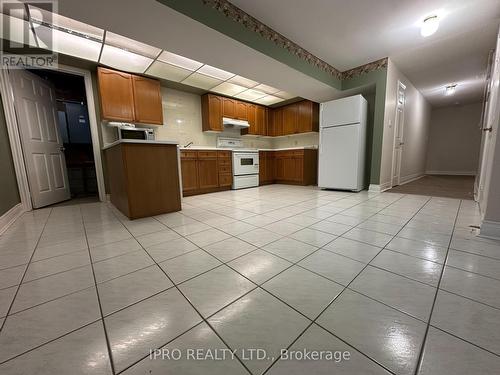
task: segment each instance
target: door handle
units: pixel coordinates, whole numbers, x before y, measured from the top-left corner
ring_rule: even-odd
[[[65,147],[64,146],[60,146],[59,149],[62,153],[63,152],[65,151]]]
[[[404,142],[400,142],[399,144],[400,146],[404,145]]]
[[[483,128],[482,131],[492,132],[493,128],[491,127],[487,127],[489,128]]]

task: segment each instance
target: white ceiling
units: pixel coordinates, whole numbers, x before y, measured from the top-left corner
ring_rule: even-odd
[[[309,1],[297,0],[230,0],[237,6],[338,69],[343,71],[388,56],[393,60],[398,67],[426,96],[432,105],[439,106],[480,100],[484,81],[484,73],[487,62],[488,51],[494,47],[500,19],[500,0],[313,0]],[[437,13],[440,17],[440,28],[435,34],[427,38],[420,37],[420,24],[425,17]],[[458,83],[456,95],[445,98],[443,86],[450,83]]]

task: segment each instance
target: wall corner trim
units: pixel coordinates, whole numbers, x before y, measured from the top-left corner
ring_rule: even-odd
[[[8,211],[0,217],[0,235],[4,233],[25,211],[25,210],[22,203],[18,203],[18,204],[14,206]]]
[[[379,184],[381,185],[375,184],[370,184],[369,187],[368,191],[374,193],[380,193],[387,190],[391,188],[390,183],[389,181],[389,183]]]
[[[481,224],[479,237],[482,237],[490,239],[500,240],[500,222],[485,220],[483,220],[482,224]]]

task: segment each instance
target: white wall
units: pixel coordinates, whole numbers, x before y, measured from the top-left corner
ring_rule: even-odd
[[[386,189],[391,187],[392,161],[393,153],[394,131],[394,127],[398,81],[401,81],[406,87],[405,121],[404,128],[404,142],[401,169],[401,183],[425,174],[426,154],[429,131],[430,117],[430,106],[423,96],[403,74],[399,70],[393,62],[389,58],[387,77],[386,99],[385,103],[384,124],[380,178],[380,189]]]
[[[481,117],[482,103],[478,102],[461,106],[456,106],[436,108],[432,109],[431,113],[430,132],[427,155],[426,174],[444,174],[475,175],[477,171],[481,139],[482,133],[479,127]]]
[[[240,130],[227,130],[221,133],[202,132],[201,104],[201,99],[200,95],[164,87],[160,88],[162,94],[163,118],[164,122],[163,126],[151,126],[155,131],[155,136],[157,140],[173,140],[178,142],[181,146],[193,141],[193,146],[204,146],[215,147],[218,136],[234,137],[240,137]],[[318,145],[319,136],[316,132],[307,134],[279,137],[270,137],[242,136],[244,147],[251,148],[269,149]],[[105,144],[110,143],[116,140],[116,133],[115,129],[111,129],[103,124],[103,138]]]

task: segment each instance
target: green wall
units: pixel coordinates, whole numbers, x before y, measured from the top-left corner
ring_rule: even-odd
[[[385,98],[386,94],[387,72],[387,68],[383,68],[378,70],[363,74],[353,78],[342,81],[342,90],[356,89],[375,85],[375,96],[374,101],[371,105],[373,106],[373,126],[369,129],[367,141],[369,145],[367,150],[370,158],[367,161],[367,165],[370,165],[369,180],[371,184],[379,184],[380,180],[380,174],[382,150],[382,145],[384,125]]]
[[[13,162],[10,145],[8,137],[6,122],[3,107],[0,96],[0,216],[7,212],[13,207],[21,202]]]

